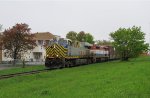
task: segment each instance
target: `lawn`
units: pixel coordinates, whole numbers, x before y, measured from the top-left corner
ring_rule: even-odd
[[[24,67],[26,68],[22,68],[22,65],[15,67],[10,69],[0,70],[0,75],[9,74],[23,72],[37,70],[43,69],[46,67],[43,65],[35,65],[37,66],[33,65],[28,65]]]
[[[150,57],[141,57],[137,59],[132,59],[131,61],[127,62],[123,62],[117,61],[101,63],[86,65],[88,66],[83,66],[71,68],[67,68],[59,70],[55,70],[38,74],[31,75],[27,76],[20,76],[12,78],[1,80],[0,81],[0,98],[150,98]]]

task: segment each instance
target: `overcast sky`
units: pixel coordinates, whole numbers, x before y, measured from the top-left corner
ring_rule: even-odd
[[[109,37],[109,33],[114,31],[118,29],[120,27],[132,27],[133,25],[140,26],[142,27],[142,31],[146,33],[146,41],[150,43],[150,0],[0,0],[0,22],[3,26],[3,30],[12,26],[16,24],[17,23],[27,23],[32,30],[32,32],[44,32],[48,31],[56,35],[59,35],[63,37],[70,31],[77,31],[75,32],[84,31],[92,34],[96,40],[100,39],[100,40],[104,39],[107,40],[111,37]]]

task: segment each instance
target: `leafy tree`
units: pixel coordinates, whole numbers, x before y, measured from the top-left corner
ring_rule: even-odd
[[[86,33],[85,36],[85,41],[92,44],[94,43],[94,40],[93,42],[94,38],[90,33]]]
[[[2,37],[1,32],[0,33],[0,50],[2,50]],[[2,30],[2,25],[0,23],[0,31]]]
[[[0,32],[2,28],[2,27],[1,23],[0,26]]]
[[[124,60],[128,60],[129,58],[133,58],[139,56],[143,51],[147,51],[148,50],[148,46],[149,46],[146,42],[146,45],[144,40],[145,34],[141,31],[141,27],[132,26],[134,27],[130,28],[127,28],[129,29],[123,28],[119,28],[117,31],[110,33],[111,38],[114,40],[113,44],[115,48],[119,54],[123,61]]]
[[[77,40],[77,33],[75,31],[71,31],[67,33],[66,38],[67,38],[73,41],[73,42]]]
[[[78,33],[77,36],[77,40],[81,42],[87,41],[86,40],[86,35],[84,31],[82,31]]]
[[[22,24],[17,24],[11,28],[7,29],[3,32],[2,41],[3,48],[6,50],[7,56],[8,56],[14,59],[14,63],[12,64],[15,64],[15,60],[18,59],[20,59],[21,54],[27,52],[29,50],[35,48],[33,47],[37,45],[36,44],[33,38],[34,37],[33,34],[30,33],[30,29],[31,30],[28,26],[28,25],[24,23],[25,24],[20,23]]]
[[[2,35],[0,33],[0,51],[2,48]]]
[[[92,44],[94,43],[93,39],[94,41],[94,37],[89,33],[84,33],[86,32],[82,31],[78,33],[74,32],[76,31],[71,31],[67,33],[66,38],[67,38],[71,40],[72,40],[72,42],[78,41],[83,42],[88,42]]]
[[[112,42],[111,41],[103,40],[97,40],[96,43],[98,45],[112,45]]]

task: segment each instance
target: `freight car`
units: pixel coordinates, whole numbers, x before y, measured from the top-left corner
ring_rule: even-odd
[[[86,42],[80,42],[76,41],[72,42],[71,40],[62,38],[60,38],[56,40],[56,39],[51,40],[49,44],[46,47],[46,53],[45,66],[49,68],[59,68],[75,66],[86,64],[88,64],[98,62],[105,61],[109,60],[109,50],[107,46],[103,47],[98,46],[90,44]]]

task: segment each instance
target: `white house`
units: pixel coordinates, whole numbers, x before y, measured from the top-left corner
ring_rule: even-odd
[[[46,56],[46,53],[44,45],[49,43],[49,41],[55,37],[54,35],[49,32],[36,32],[38,33],[34,33],[34,40],[36,40],[36,43],[37,45],[34,49],[30,50],[26,53],[21,55],[21,59],[25,59],[25,61],[44,61]],[[12,59],[7,57],[5,50],[1,50],[0,48],[0,62],[3,61],[11,61]]]
[[[2,47],[0,45],[0,63],[2,60],[2,48],[1,50]],[[0,34],[0,41],[1,43],[1,38],[2,36],[0,32]]]

